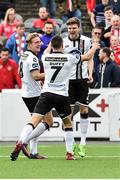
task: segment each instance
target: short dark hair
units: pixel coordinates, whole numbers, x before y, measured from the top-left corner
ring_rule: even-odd
[[[80,26],[80,21],[77,17],[73,17],[68,19],[66,24],[69,25],[77,24],[79,28]]]
[[[103,50],[102,51],[105,53],[106,53],[107,57],[110,57],[111,53],[111,52],[110,48],[106,47],[105,47],[101,49]]]
[[[96,26],[92,28],[92,31],[96,29],[102,30],[100,31],[103,32],[103,28],[101,26],[97,25]]]
[[[113,8],[111,6],[107,6],[104,8],[104,12],[109,11],[109,10],[113,11]]]
[[[63,40],[61,36],[57,35],[53,37],[51,41],[51,46],[55,49],[59,49],[63,44]]]
[[[21,27],[22,28],[26,27],[25,26],[24,23],[21,22],[17,24],[16,27],[17,28]]]
[[[5,52],[9,52],[9,49],[5,47],[2,47],[0,51],[0,52],[4,51]]]
[[[45,22],[44,25],[45,26],[47,24],[51,24],[54,28],[54,25],[52,21],[49,20]]]

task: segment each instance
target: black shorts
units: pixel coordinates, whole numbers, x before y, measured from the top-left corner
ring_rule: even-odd
[[[88,98],[89,88],[87,83],[87,79],[83,79],[85,80],[77,80],[79,81],[74,80],[70,80],[69,85],[69,91],[70,103],[71,105],[76,103],[81,104],[86,106],[87,104],[88,106]]]
[[[34,112],[35,113],[37,113],[41,115],[45,115],[46,113],[50,111],[51,111],[54,107],[61,118],[64,118],[71,114],[71,110],[70,105],[69,97],[64,96],[55,94],[54,93],[46,92],[44,93],[42,93],[35,107]]]
[[[39,98],[39,95],[38,97],[34,97],[28,98],[22,97],[22,98],[30,113],[33,113],[35,106]]]

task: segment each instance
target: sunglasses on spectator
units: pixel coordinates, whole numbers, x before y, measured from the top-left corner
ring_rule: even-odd
[[[98,35],[96,34],[101,35],[101,33],[99,32],[94,32],[94,34],[95,34]]]

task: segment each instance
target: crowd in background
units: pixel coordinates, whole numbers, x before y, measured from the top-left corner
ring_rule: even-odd
[[[58,33],[64,38],[67,34],[67,27],[66,22],[69,18],[73,17],[77,17],[80,21],[81,25],[81,32],[84,36],[84,32],[82,30],[82,26],[85,22],[82,22],[82,11],[80,7],[80,0],[65,0],[67,1],[61,0],[58,2],[62,4],[65,2],[66,6],[60,18],[56,18],[57,6],[58,1],[50,0],[40,0],[40,6],[38,14],[39,18],[32,21],[31,27],[27,29],[23,18],[21,14],[20,15],[16,14],[14,6],[14,1],[9,1],[4,4],[6,2],[0,4],[0,17],[1,21],[0,26],[0,78],[0,90],[4,89],[21,88],[21,84],[19,76],[17,72],[20,57],[27,48],[26,43],[26,36],[28,32],[38,32],[40,36],[42,43],[40,52],[38,54],[39,61],[41,61],[41,57],[44,51],[47,47],[53,36]],[[104,57],[107,53],[107,57],[101,58],[101,53],[100,49],[96,51],[93,58],[94,64],[93,77],[94,81],[91,85],[92,88],[111,87],[120,87],[120,32],[120,0],[86,0],[86,7],[87,11],[91,24],[92,28],[91,37],[91,42],[99,42],[101,48],[107,47],[111,50],[104,53],[103,54]],[[102,79],[104,79],[103,85],[101,83]],[[101,61],[105,58],[105,62]]]

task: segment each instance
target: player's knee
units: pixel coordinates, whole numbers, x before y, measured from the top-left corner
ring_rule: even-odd
[[[33,129],[35,129],[35,125],[31,123],[26,124],[32,126]]]
[[[67,128],[71,128],[72,127],[72,123],[70,119],[70,117],[67,117],[62,119],[63,121],[64,129]]]
[[[87,119],[88,117],[88,113],[80,113],[81,118],[83,119]]]
[[[50,127],[52,127],[53,123],[53,117],[51,112],[47,113],[44,117],[44,120],[43,121],[47,123],[49,126]]]

